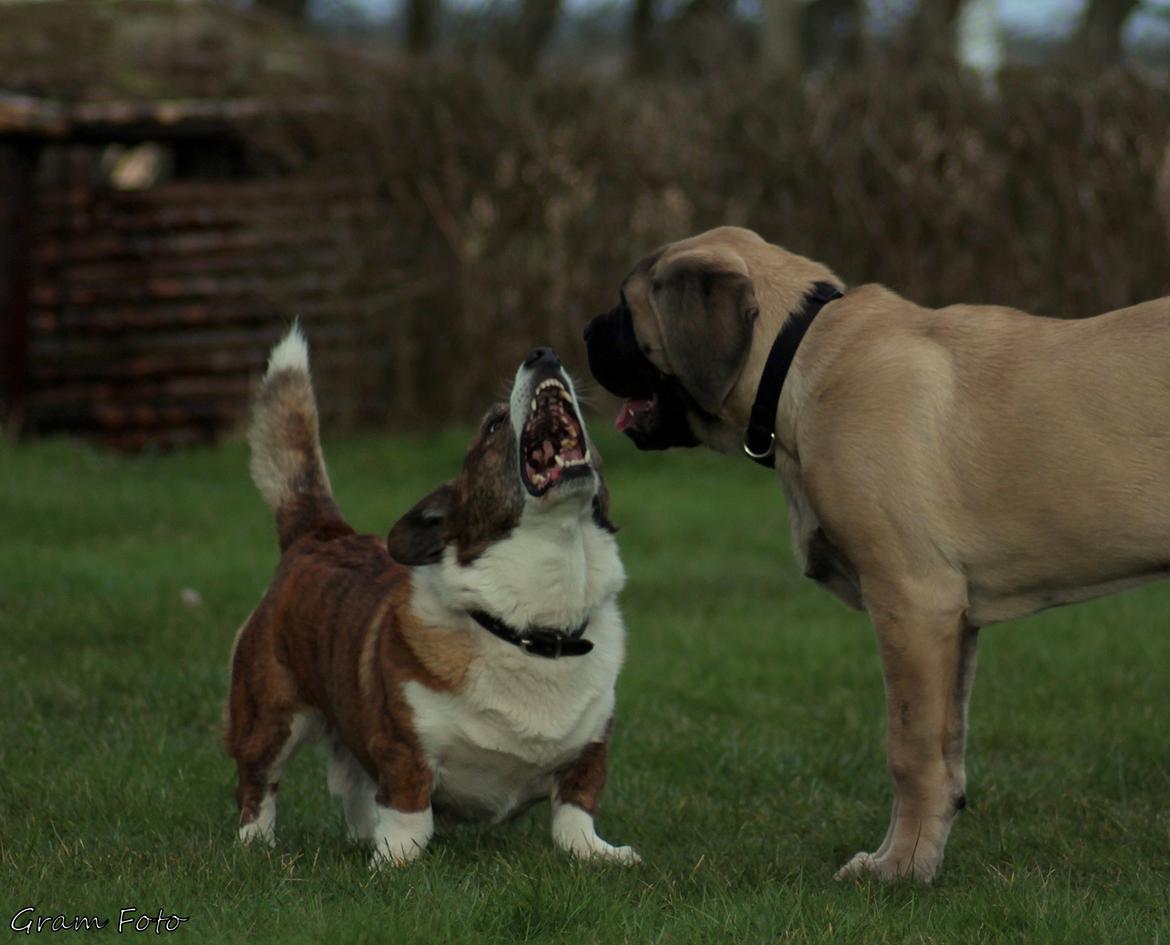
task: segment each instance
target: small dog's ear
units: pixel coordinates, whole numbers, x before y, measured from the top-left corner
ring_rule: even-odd
[[[454,501],[454,490],[448,482],[439,487],[421,500],[399,519],[391,529],[387,539],[387,548],[391,557],[403,564],[415,566],[433,563],[441,560],[447,537],[447,527]]]

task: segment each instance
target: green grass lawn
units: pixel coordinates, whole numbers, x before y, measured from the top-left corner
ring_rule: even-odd
[[[1170,942],[1170,586],[1159,586],[984,632],[972,714],[968,807],[955,824],[942,877],[931,887],[837,884],[831,875],[853,852],[875,847],[886,827],[889,791],[884,765],[881,681],[873,637],[867,621],[799,577],[789,551],[782,499],[774,478],[753,465],[694,451],[652,456],[605,435],[601,438],[629,581],[623,599],[629,637],[608,788],[597,821],[606,839],[637,846],[645,864],[633,869],[576,865],[550,847],[545,805],[496,829],[442,826],[424,859],[410,868],[370,875],[364,854],[346,843],[341,813],[326,792],[323,751],[302,753],[283,780],[279,843],[272,853],[240,849],[235,842],[234,770],[218,744],[229,644],[268,580],[277,557],[272,522],[247,476],[243,445],[155,458],[122,459],[64,443],[0,446],[0,933],[24,941],[8,928],[18,910],[114,918],[95,940],[113,936],[121,908],[190,917],[173,938],[214,942],[955,942]],[[325,445],[339,503],[357,528],[383,533],[408,505],[457,468],[466,437],[327,441]],[[197,589],[202,606],[184,606],[182,589]]]

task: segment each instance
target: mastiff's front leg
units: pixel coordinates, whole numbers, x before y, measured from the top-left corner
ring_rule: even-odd
[[[965,597],[954,575],[938,575],[935,580],[920,578],[906,583],[863,581],[866,603],[877,633],[884,677],[887,719],[887,754],[895,792],[890,826],[882,845],[872,853],[857,853],[837,874],[838,879],[873,874],[885,880],[907,875],[929,883],[939,869],[953,817],[965,804],[966,776],[964,762],[967,708],[974,672],[977,631],[965,621]]]

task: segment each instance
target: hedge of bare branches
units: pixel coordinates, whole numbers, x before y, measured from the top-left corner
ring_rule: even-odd
[[[348,232],[356,284],[368,281],[374,345],[386,353],[362,390],[387,399],[389,420],[470,420],[531,345],[549,342],[583,370],[580,329],[590,315],[613,304],[619,280],[636,259],[661,243],[725,222],[749,226],[790,249],[825,260],[852,284],[877,280],[922,303],[977,302],[1009,304],[1052,316],[1087,315],[1170,292],[1170,244],[1155,196],[1170,124],[1170,92],[1122,75],[1079,85],[1034,74],[1004,76],[996,93],[952,75],[849,74],[815,87],[763,83],[746,73],[686,84],[550,76],[523,82],[498,73],[428,65],[375,79],[347,76],[332,93],[344,107],[265,130],[256,145],[297,172],[351,181],[376,213]]]

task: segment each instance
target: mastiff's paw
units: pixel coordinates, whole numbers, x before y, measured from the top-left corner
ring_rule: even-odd
[[[902,878],[912,878],[920,882],[929,883],[934,877],[938,867],[938,859],[934,858],[932,862],[924,858],[910,857],[900,858],[887,854],[881,856],[865,852],[858,852],[835,875],[835,880],[860,879],[871,876],[884,881],[890,881]]]

